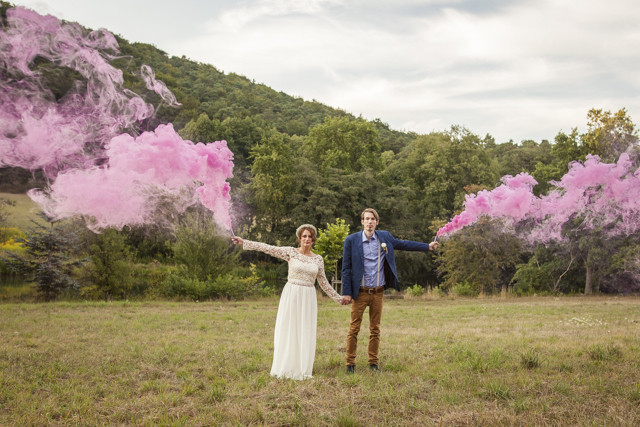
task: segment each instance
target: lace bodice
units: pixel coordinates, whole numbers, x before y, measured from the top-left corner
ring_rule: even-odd
[[[341,301],[341,297],[328,282],[324,269],[324,262],[322,256],[315,254],[311,256],[302,255],[295,247],[280,247],[247,240],[243,240],[243,249],[248,250],[257,250],[278,258],[285,260],[289,263],[288,276],[288,282],[296,285],[313,287],[317,278],[319,284],[322,289],[330,298],[339,303]]]

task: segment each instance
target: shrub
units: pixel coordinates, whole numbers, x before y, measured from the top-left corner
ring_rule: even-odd
[[[133,295],[138,296],[157,297],[162,295],[162,288],[164,283],[172,272],[176,270],[176,266],[166,265],[156,261],[146,264],[134,264],[132,267],[132,284],[131,291]]]
[[[17,271],[11,267],[9,259],[5,258],[12,254],[19,257],[24,255],[25,251],[24,245],[15,239],[24,239],[24,234],[18,228],[4,228],[4,236],[8,239],[1,243],[0,244],[0,283],[7,285],[23,284],[25,277]]]
[[[458,283],[451,288],[452,293],[457,296],[470,296],[474,297],[479,295],[478,291],[473,288],[471,284],[465,281],[466,282]]]
[[[338,279],[339,272],[338,269],[338,263],[342,257],[343,245],[345,239],[349,234],[349,225],[345,224],[345,219],[337,218],[334,224],[327,223],[327,229],[320,229],[315,246],[315,251],[323,257],[326,275],[329,280]]]
[[[424,293],[424,288],[416,284],[415,283],[413,287],[409,287],[408,289],[411,295],[415,297],[419,297],[423,295]]]
[[[10,246],[16,246],[15,238],[25,238],[25,234],[18,228],[14,227],[0,227],[0,248],[6,249],[10,249]]]
[[[199,217],[195,214],[184,218],[184,225],[177,228],[175,235],[176,240],[173,247],[174,258],[177,263],[185,267],[187,273],[183,276],[196,278],[201,282],[207,281],[209,277],[216,277],[229,273],[232,268],[239,263],[240,251],[232,245],[228,239],[217,234],[216,227],[210,216]]]
[[[95,289],[97,296],[106,299],[124,299],[130,296],[132,285],[131,253],[130,248],[126,242],[126,236],[117,230],[109,229],[101,233],[94,236],[94,242],[90,247],[90,258],[92,262],[86,268],[86,272],[91,283],[91,288]]]
[[[175,266],[167,265],[156,262],[145,264],[117,261],[121,268],[128,270],[126,283],[116,284],[109,294],[105,294],[105,289],[91,280],[94,267],[91,263],[78,269],[75,275],[81,278],[81,285],[79,289],[79,296],[84,299],[90,299],[90,300],[110,298],[121,299],[127,299],[147,297],[152,298],[164,296],[163,288],[164,284],[170,273],[176,270]]]
[[[24,255],[25,249],[24,245],[18,240],[26,238],[24,234],[20,229],[13,227],[8,228],[0,228],[0,240],[3,240],[0,244],[0,283],[9,284],[22,283],[25,277],[10,267],[10,263],[8,259],[3,259],[11,253],[17,256],[21,256]]]
[[[246,267],[238,267],[233,270],[231,274],[243,276],[250,274],[255,274],[259,281],[264,283],[264,285],[275,289],[282,289],[286,282],[288,265],[284,263],[259,262],[255,264],[251,264],[253,273]],[[246,270],[244,274],[239,274],[242,269]]]
[[[221,298],[236,299],[242,299],[251,296],[266,296],[275,294],[275,289],[271,287],[265,286],[257,278],[254,274],[248,277],[241,277],[228,274],[204,280],[194,277],[185,271],[185,267],[181,266],[175,271],[170,273],[164,281],[161,292],[164,296],[172,298],[186,298],[198,301]]]

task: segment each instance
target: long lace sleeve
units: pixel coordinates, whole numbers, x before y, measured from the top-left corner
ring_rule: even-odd
[[[317,277],[318,282],[323,291],[333,300],[339,304],[342,298],[334,289],[327,280],[324,268],[324,262],[322,258],[323,257],[319,257],[318,268],[319,266]]]
[[[251,241],[247,240],[243,240],[243,250],[256,250],[267,254],[284,260],[289,262],[290,256],[291,247],[281,247],[269,245],[264,243]]]

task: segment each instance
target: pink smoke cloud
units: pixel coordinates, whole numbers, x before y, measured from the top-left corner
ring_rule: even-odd
[[[515,225],[527,221],[531,224],[528,235],[523,237],[532,243],[544,243],[554,240],[562,240],[561,226],[573,218],[580,218],[582,229],[605,229],[612,235],[630,235],[640,230],[640,172],[634,166],[628,154],[622,154],[617,163],[612,164],[602,163],[598,156],[588,156],[584,163],[576,162],[571,163],[569,170],[560,181],[552,182],[554,189],[546,195],[537,198],[532,191],[537,182],[529,174],[520,174],[514,178],[509,176],[502,177],[503,184],[490,191],[484,190],[475,195],[467,195],[464,207],[464,211],[439,230],[437,236],[454,233],[464,227],[472,224],[484,215],[503,219],[507,225]]]
[[[80,170],[76,169],[60,173],[48,192],[32,191],[28,194],[42,205],[48,215],[57,219],[78,216],[87,217],[90,229],[97,230],[109,227],[121,228],[126,225],[138,225],[154,221],[158,205],[168,197],[179,211],[199,201],[212,211],[218,223],[228,229],[232,228],[229,214],[229,186],[225,179],[232,177],[233,155],[224,141],[208,144],[194,144],[181,138],[170,125],[160,125],[154,132],[146,132],[135,138],[125,134],[113,138],[107,146],[106,154],[109,159],[109,165]]]
[[[104,30],[88,32],[76,23],[63,23],[53,16],[42,16],[30,10],[18,7],[7,10],[7,25],[0,34],[0,61],[5,77],[0,82],[0,95],[2,99],[0,110],[0,166],[16,166],[31,170],[42,169],[52,178],[60,168],[89,166],[95,159],[87,155],[86,148],[107,141],[128,127],[152,115],[155,109],[135,94],[123,88],[122,72],[107,63],[117,51],[117,43],[113,35]],[[60,70],[73,70],[82,76],[60,100],[45,86],[43,72],[36,65],[36,59]]]
[[[82,216],[94,232],[109,227],[119,228],[159,221],[157,213],[168,200],[178,213],[195,203],[201,203],[211,210],[219,225],[231,229],[228,178],[232,177],[233,155],[224,141],[207,144],[187,142],[176,133],[171,124],[158,126],[154,132],[145,132],[137,137],[122,132],[136,128],[140,122],[153,116],[155,109],[138,95],[123,87],[123,73],[108,63],[118,54],[117,40],[106,30],[89,32],[76,23],[64,23],[52,16],[42,16],[25,8],[12,8],[7,11],[7,24],[0,33],[0,98],[0,167],[14,166],[32,170],[43,170],[51,181],[48,189],[30,191],[29,195],[54,219]],[[66,72],[72,70],[79,75],[64,94],[54,95],[45,80],[45,72],[36,64],[43,64],[47,67]],[[158,94],[167,105],[178,106],[175,97],[148,66],[143,65],[140,74],[148,89]]]
[[[503,218],[509,221],[521,220],[532,211],[534,206],[537,202],[536,198],[532,191],[537,181],[527,173],[521,173],[515,177],[508,175],[501,179],[503,184],[490,191],[484,190],[477,193],[465,196],[464,211],[455,217],[447,224],[438,230],[437,236],[446,235],[454,232],[477,221],[479,217],[484,215]]]

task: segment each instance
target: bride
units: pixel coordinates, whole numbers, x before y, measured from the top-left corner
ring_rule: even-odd
[[[276,320],[274,335],[274,356],[270,374],[279,378],[289,378],[299,380],[311,378],[316,346],[317,312],[317,299],[314,284],[316,279],[325,293],[337,303],[342,303],[342,298],[332,287],[326,278],[323,259],[320,255],[312,253],[311,249],[316,240],[317,230],[312,224],[303,224],[295,231],[299,247],[279,247],[242,239],[236,236],[232,237],[233,243],[243,246],[243,250],[257,250],[289,262],[288,278],[281,295]]]

